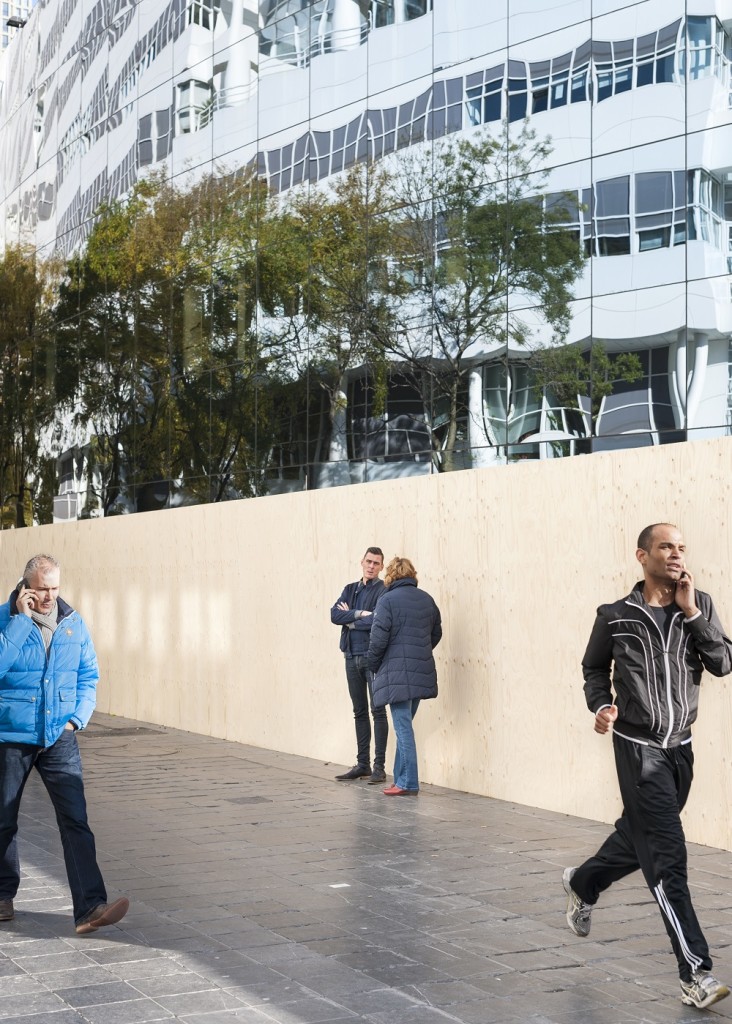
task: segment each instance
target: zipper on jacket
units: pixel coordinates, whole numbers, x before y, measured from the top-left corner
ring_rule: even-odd
[[[662,748],[667,748],[669,740],[672,734],[675,723],[671,685],[671,678],[669,658],[669,652],[667,644],[667,639],[663,634],[654,616],[650,613],[640,604],[630,601],[625,602],[636,607],[646,615],[653,623],[661,638],[663,655],[669,718],[668,726],[668,730],[662,742]],[[669,625],[669,639],[671,634],[671,630],[676,619],[681,613],[680,611],[673,616]]]

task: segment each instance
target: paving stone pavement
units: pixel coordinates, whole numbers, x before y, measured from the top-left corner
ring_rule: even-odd
[[[24,875],[13,922],[0,924],[0,1020],[5,1024],[131,1024],[161,1020],[206,1024],[492,1024],[497,1021],[549,1024],[627,1024],[732,1019],[732,997],[703,1012],[680,1003],[675,966],[658,913],[639,877],[618,885],[595,914],[590,938],[578,939],[565,927],[561,869],[594,851],[608,827],[590,821],[427,786],[417,798],[387,799],[378,787],[332,781],[339,766],[96,714],[81,740],[91,818],[110,898],[126,891],[133,903],[121,925],[81,938],[74,934],[57,830],[45,791],[37,777],[31,779],[23,799],[20,838]],[[732,854],[710,848],[691,846],[690,877],[695,903],[716,958],[716,974],[732,980]]]

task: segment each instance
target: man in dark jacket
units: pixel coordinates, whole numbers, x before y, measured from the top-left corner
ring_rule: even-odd
[[[720,677],[732,671],[732,641],[726,636],[709,595],[694,589],[693,578],[685,564],[686,549],[680,532],[671,523],[648,526],[640,535],[636,555],[645,577],[625,599],[600,607],[583,661],[586,699],[597,733],[604,734],[613,726],[613,746],[624,811],[613,832],[595,855],[578,868],[565,868],[563,883],[568,896],[567,919],[570,928],[579,936],[589,935],[592,909],[601,893],[613,883],[640,868],[659,907],[678,963],[682,1002],[702,1009],[727,996],[730,990],[711,975],[712,961],[689,895],[685,838],[680,818],[693,778],[691,727],[696,718],[702,669]]]
[[[109,904],[96,858],[95,841],[88,824],[80,758],[75,732],[86,727],[93,711],[99,671],[93,644],[83,619],[59,596],[60,568],[53,556],[37,555],[27,563],[22,578],[7,604],[0,606],[0,921],[12,921],[20,877],[16,837],[22,792],[33,767],[37,769],[51,798],[60,830],[77,934],[84,935],[121,920],[130,905],[125,896]]]
[[[374,707],[372,696],[372,677],[367,664],[367,654],[374,609],[385,587],[379,576],[383,568],[383,551],[377,547],[368,547],[361,561],[362,578],[345,586],[340,597],[331,610],[331,623],[341,626],[340,649],[344,654],[347,681],[354,714],[357,748],[357,763],[345,773],[336,776],[337,781],[352,781],[367,777],[370,785],[382,783],[386,780],[385,759],[388,734],[388,723],[385,709]],[[374,721],[374,749],[373,771],[370,766],[371,730],[369,707]]]

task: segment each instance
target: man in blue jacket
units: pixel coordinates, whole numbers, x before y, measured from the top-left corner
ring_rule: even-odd
[[[366,777],[372,786],[386,781],[385,760],[388,732],[388,724],[385,707],[375,708],[373,704],[372,676],[367,663],[367,655],[375,606],[384,589],[384,584],[378,577],[383,568],[383,551],[377,547],[368,547],[361,561],[362,579],[345,586],[340,597],[331,610],[331,621],[341,627],[340,649],[345,655],[346,676],[354,713],[357,747],[357,763],[346,773],[336,776],[337,781],[353,781]],[[374,724],[374,750],[373,772],[370,766],[371,729],[369,706]]]
[[[59,597],[60,566],[51,555],[37,555],[27,563],[21,580],[7,603],[0,607],[0,921],[12,921],[20,876],[16,837],[21,796],[33,766],[39,771],[53,804],[61,836],[77,934],[84,935],[123,919],[130,901],[124,896],[108,904],[105,886],[97,863],[94,837],[88,825],[80,756],[75,732],[86,727],[94,709],[99,672],[92,640],[80,615]]]

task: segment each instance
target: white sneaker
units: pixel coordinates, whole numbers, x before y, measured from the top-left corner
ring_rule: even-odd
[[[579,937],[585,937],[589,934],[591,926],[591,915],[593,906],[581,900],[571,887],[571,879],[577,869],[572,867],[566,867],[563,873],[563,886],[568,897],[566,919],[571,930]]]
[[[700,970],[692,974],[691,982],[680,981],[681,991],[681,1002],[687,1005],[692,1005],[700,1009],[705,1008],[729,995],[729,988],[720,982],[708,971]]]

